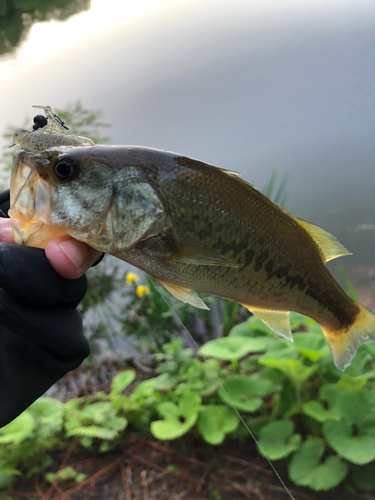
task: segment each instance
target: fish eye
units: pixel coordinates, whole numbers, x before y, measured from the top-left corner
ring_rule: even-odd
[[[70,181],[77,177],[79,170],[79,165],[77,161],[73,158],[66,157],[62,157],[57,160],[54,166],[54,172],[58,180],[64,182]]]

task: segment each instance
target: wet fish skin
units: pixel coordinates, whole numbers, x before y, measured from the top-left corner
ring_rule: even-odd
[[[21,198],[26,196],[28,203],[37,205],[38,189],[50,187],[50,204],[23,216],[34,222],[43,219],[44,226],[56,227],[99,250],[112,254],[138,267],[156,278],[178,297],[199,307],[205,307],[190,289],[217,294],[243,304],[281,335],[291,338],[288,316],[289,311],[296,311],[313,318],[321,325],[337,365],[341,369],[348,365],[359,342],[375,341],[375,317],[346,295],[325,267],[326,260],[350,253],[335,239],[323,230],[298,219],[279,208],[250,185],[231,172],[173,153],[140,147],[95,146],[78,148],[52,148],[37,155],[22,151],[14,158],[14,179],[22,165],[28,166],[33,177],[13,190],[11,217],[22,219],[17,210]],[[31,237],[22,229],[17,233],[21,243],[38,245],[38,230]],[[57,165],[71,168],[75,172],[66,179],[59,176]],[[32,195],[24,195],[32,187]]]

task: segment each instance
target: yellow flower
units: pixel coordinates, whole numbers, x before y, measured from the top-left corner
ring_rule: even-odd
[[[136,293],[139,298],[143,297],[143,295],[146,295],[150,294],[150,290],[148,286],[144,285],[138,285],[136,291]]]
[[[129,272],[128,272],[126,276],[126,284],[130,284],[139,282],[139,277],[135,273]]]

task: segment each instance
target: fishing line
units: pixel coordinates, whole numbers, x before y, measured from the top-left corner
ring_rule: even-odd
[[[166,298],[159,288],[151,278],[151,277],[147,275],[150,283],[161,296],[171,311],[174,316],[188,335],[192,341],[196,348],[200,356],[209,364],[209,361],[202,353],[198,345],[171,305]],[[246,423],[243,418],[235,407],[231,400],[230,396],[224,387],[220,377],[216,377],[222,390],[228,399],[230,405],[237,415],[239,419],[260,450],[262,449],[257,439]],[[291,500],[296,500],[288,488],[273,464],[266,456],[264,456],[272,470],[289,496]]]

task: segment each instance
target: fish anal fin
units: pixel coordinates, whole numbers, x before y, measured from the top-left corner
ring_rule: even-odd
[[[336,238],[328,232],[318,226],[303,220],[296,217],[293,217],[297,223],[301,225],[310,235],[314,240],[319,247],[323,255],[324,261],[327,262],[331,260],[342,256],[351,255],[352,253],[345,248]]]
[[[281,336],[293,342],[293,337],[291,332],[290,325],[289,311],[281,311],[262,309],[254,307],[250,305],[242,304],[245,307],[253,314],[266,324],[270,328],[276,333]]]
[[[179,243],[173,243],[173,249],[170,256],[166,260],[179,263],[198,265],[220,266],[225,267],[231,267],[235,268],[239,266],[234,262],[214,251],[214,250],[199,246]]]
[[[194,290],[176,284],[168,281],[155,278],[158,282],[164,286],[169,292],[179,300],[185,303],[187,303],[197,308],[202,309],[209,310],[209,308]]]
[[[354,323],[348,328],[343,328],[340,330],[333,331],[328,329],[329,328],[322,327],[323,332],[330,349],[334,362],[337,368],[342,371],[349,366],[356,353],[359,343],[367,343],[375,341],[375,315],[359,304],[357,304],[359,308],[359,313]]]

